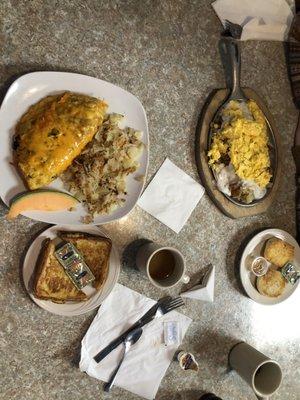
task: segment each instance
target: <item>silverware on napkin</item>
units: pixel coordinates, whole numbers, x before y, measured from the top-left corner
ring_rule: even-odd
[[[115,339],[108,345],[94,356],[94,360],[98,363],[106,357],[107,355],[121,344],[122,344],[129,333],[138,328],[141,328],[156,318],[158,318],[167,313],[175,309],[184,305],[182,298],[178,297],[173,299],[170,297],[166,297],[161,299],[153,306],[134,324],[125,332]]]
[[[124,346],[124,351],[121,360],[120,360],[118,365],[114,371],[108,382],[103,387],[105,392],[109,392],[114,383],[115,379],[120,368],[124,360],[126,355],[129,351],[132,346],[139,340],[143,332],[142,328],[137,328],[130,332],[126,337],[123,342]]]

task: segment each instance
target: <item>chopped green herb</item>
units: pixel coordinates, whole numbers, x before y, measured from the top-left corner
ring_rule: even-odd
[[[58,137],[60,133],[58,129],[54,128],[48,133],[48,137],[56,137],[54,138]]]

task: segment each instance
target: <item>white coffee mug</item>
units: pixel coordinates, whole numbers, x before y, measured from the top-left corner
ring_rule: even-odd
[[[282,372],[279,364],[243,341],[234,346],[229,353],[229,364],[252,388],[258,399],[267,399],[279,389],[282,379]]]
[[[138,251],[136,259],[136,264],[138,268],[150,281],[154,286],[165,289],[173,287],[181,281],[185,283],[189,283],[189,277],[185,273],[185,261],[182,253],[178,250],[172,247],[161,246],[152,242],[150,242],[142,246]],[[174,269],[170,276],[160,280],[152,277],[149,270],[150,263],[154,255],[164,250],[169,251],[173,255],[175,263],[174,265]]]

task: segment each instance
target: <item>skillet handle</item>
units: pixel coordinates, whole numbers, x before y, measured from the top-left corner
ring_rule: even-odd
[[[240,85],[241,67],[241,63],[240,46],[239,41],[231,37],[222,37],[219,42],[219,49],[221,57],[222,58],[224,67],[227,84],[231,89],[231,96],[238,98],[243,98],[244,96],[241,90]]]

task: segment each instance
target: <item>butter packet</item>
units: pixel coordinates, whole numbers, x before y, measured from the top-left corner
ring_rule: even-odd
[[[175,345],[179,345],[181,341],[181,338],[179,324],[177,321],[166,321],[168,322],[164,322],[164,343],[166,346]]]

